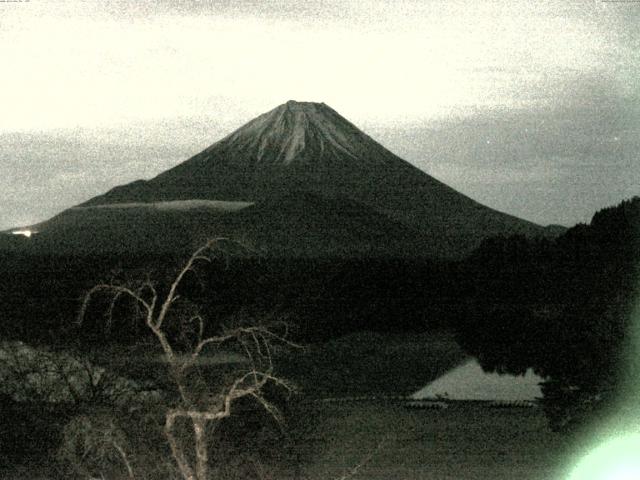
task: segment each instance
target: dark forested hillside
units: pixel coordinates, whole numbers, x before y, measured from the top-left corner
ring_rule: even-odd
[[[260,316],[279,315],[287,318],[297,329],[297,337],[310,341],[333,338],[357,330],[392,331],[420,331],[430,327],[442,327],[456,318],[458,309],[457,288],[450,264],[388,257],[354,259],[334,258],[288,258],[258,257],[237,254],[222,258],[217,263],[200,265],[197,272],[185,282],[181,294],[200,306],[211,323],[215,324],[238,315]],[[83,293],[100,281],[113,281],[119,283],[151,277],[162,288],[184,261],[180,255],[134,256],[28,256],[6,253],[1,260],[5,269],[0,281],[3,300],[0,304],[0,335],[4,338],[16,338],[32,341],[63,342],[75,337],[74,323]],[[116,315],[109,336],[113,341],[135,341],[146,331],[131,321],[127,305],[122,305],[121,315]],[[95,328],[86,323],[83,333],[86,341],[104,341],[104,318],[95,316]]]
[[[467,350],[478,357],[485,369],[518,374],[530,367],[549,379],[544,391],[550,416],[558,428],[584,414],[584,405],[600,403],[601,399],[616,399],[621,385],[629,373],[626,360],[633,345],[630,329],[640,270],[640,197],[597,212],[589,225],[578,224],[556,240],[532,240],[516,237],[487,240],[465,263],[464,270],[469,293],[467,309],[458,326],[458,339]]]

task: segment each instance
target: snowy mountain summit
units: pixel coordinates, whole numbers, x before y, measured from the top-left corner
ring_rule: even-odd
[[[357,159],[362,152],[362,146],[371,140],[353,125],[324,103],[298,102],[292,100],[258,117],[224,139],[219,143],[225,143],[236,148],[255,151],[257,162],[287,165],[295,161],[311,160],[313,158],[345,155]]]

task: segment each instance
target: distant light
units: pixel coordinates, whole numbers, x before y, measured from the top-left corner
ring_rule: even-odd
[[[607,442],[600,446],[583,458],[569,478],[569,480],[635,480],[640,479],[640,435],[628,435],[630,436],[616,438]]]
[[[12,231],[11,233],[15,235],[22,235],[28,238],[31,237],[34,232],[30,230],[26,229],[24,230],[20,230]]]

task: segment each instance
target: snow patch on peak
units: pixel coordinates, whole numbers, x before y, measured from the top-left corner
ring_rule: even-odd
[[[302,102],[291,100],[255,119],[234,132],[220,142],[230,147],[252,153],[257,160],[275,164],[288,165],[302,157],[309,158],[331,153],[338,153],[356,159],[364,143],[371,141],[353,125],[324,103]]]
[[[303,101],[289,100],[284,104],[279,107],[284,107],[292,109],[299,109],[303,110],[306,109],[313,110],[317,108],[326,107],[326,105],[322,102],[313,102]]]

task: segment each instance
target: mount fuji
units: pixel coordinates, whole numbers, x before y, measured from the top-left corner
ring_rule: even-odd
[[[31,228],[39,234],[25,242],[78,251],[167,250],[185,248],[199,238],[222,235],[241,239],[275,255],[379,255],[454,258],[467,254],[485,238],[498,235],[554,236],[555,231],[489,208],[456,191],[392,153],[324,103],[290,101],[256,118],[195,156],[149,180],[139,180],[113,189]]]

